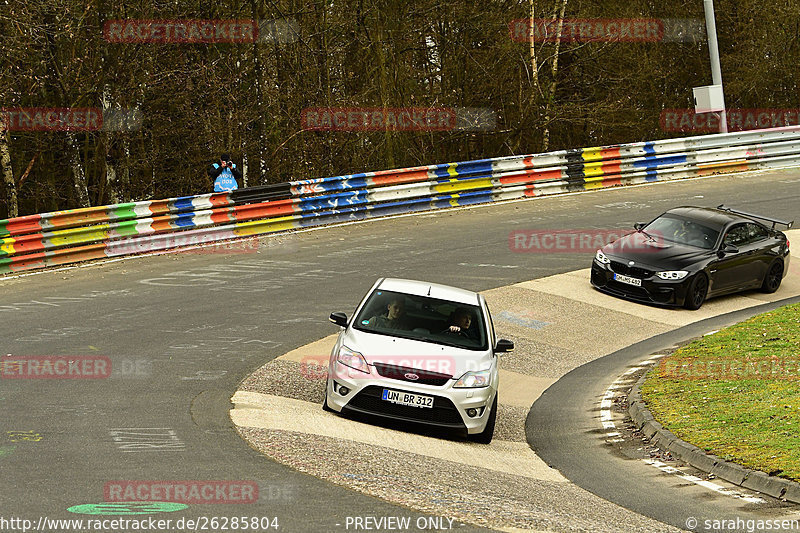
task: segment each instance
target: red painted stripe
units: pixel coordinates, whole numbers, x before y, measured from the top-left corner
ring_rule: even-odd
[[[108,212],[106,206],[98,206],[89,208],[72,210],[58,213],[48,218],[49,223],[56,229],[75,226],[86,225],[108,221]]]
[[[603,174],[608,175],[617,174],[621,173],[621,166],[619,161],[608,163],[601,164],[601,167]]]
[[[14,255],[25,254],[44,250],[43,240],[44,236],[39,232],[38,234],[26,235],[17,237],[12,245],[14,250]]]
[[[218,193],[216,194],[212,194],[209,199],[212,206],[215,207],[230,206],[233,202],[231,201],[229,193]]]
[[[295,211],[294,205],[297,200],[289,199],[255,204],[251,204],[239,206],[235,206],[233,215],[234,219],[238,221],[289,215],[293,214]]]
[[[153,216],[161,215],[165,214],[169,212],[169,200],[156,200],[150,204],[149,208]]]
[[[232,208],[224,208],[220,209],[213,209],[211,216],[211,220],[214,224],[218,224],[230,222],[234,220],[234,214]]]
[[[616,159],[620,158],[620,147],[611,147],[613,148],[608,148],[601,150],[601,155],[603,160],[612,159]]]
[[[154,232],[159,232],[170,231],[173,229],[173,225],[171,223],[171,217],[161,217],[157,219],[154,219],[150,226]]]
[[[36,215],[31,215],[14,218],[8,220],[5,225],[7,231],[10,236],[42,231],[41,222],[41,215],[35,214]]]
[[[44,252],[37,253],[16,257],[12,257],[12,261],[9,265],[10,270],[14,272],[37,269],[46,267],[45,256]]]
[[[554,170],[542,171],[528,170],[521,172],[503,176],[499,180],[501,184],[516,184],[529,183],[533,181],[548,180],[555,180],[562,179],[562,172],[559,168]]]
[[[378,176],[369,177],[376,186],[379,186],[428,181],[428,169],[410,172],[390,172],[384,175]]]

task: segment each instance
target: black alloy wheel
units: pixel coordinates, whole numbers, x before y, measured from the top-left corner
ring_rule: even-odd
[[[706,299],[708,288],[708,279],[704,273],[701,272],[696,274],[689,287],[684,303],[684,308],[691,310],[696,310],[700,308]]]
[[[765,277],[761,287],[761,290],[766,293],[773,293],[777,291],[780,286],[783,276],[783,262],[779,260],[772,263]]]

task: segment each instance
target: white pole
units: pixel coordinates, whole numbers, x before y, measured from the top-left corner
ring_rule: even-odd
[[[722,92],[722,104],[723,108],[720,114],[720,133],[727,133],[727,121],[724,98],[724,93],[719,54],[713,4],[713,0],[704,0],[705,17],[707,32],[713,84],[721,86]]]

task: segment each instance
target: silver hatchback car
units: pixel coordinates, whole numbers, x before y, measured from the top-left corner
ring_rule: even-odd
[[[491,318],[485,299],[477,293],[443,285],[402,279],[379,279],[358,306],[351,321],[344,313],[332,313],[329,320],[343,328],[331,353],[323,408],[330,411],[359,413],[459,430],[476,442],[489,443],[493,435],[497,411],[498,369],[497,353],[513,351],[513,342],[504,339],[496,340]]]

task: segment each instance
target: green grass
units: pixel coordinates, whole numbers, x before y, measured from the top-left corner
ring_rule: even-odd
[[[746,467],[800,482],[800,303],[757,316],[711,335],[700,338],[682,347],[666,358],[650,373],[642,389],[642,395],[654,417],[680,438],[718,456]]]

